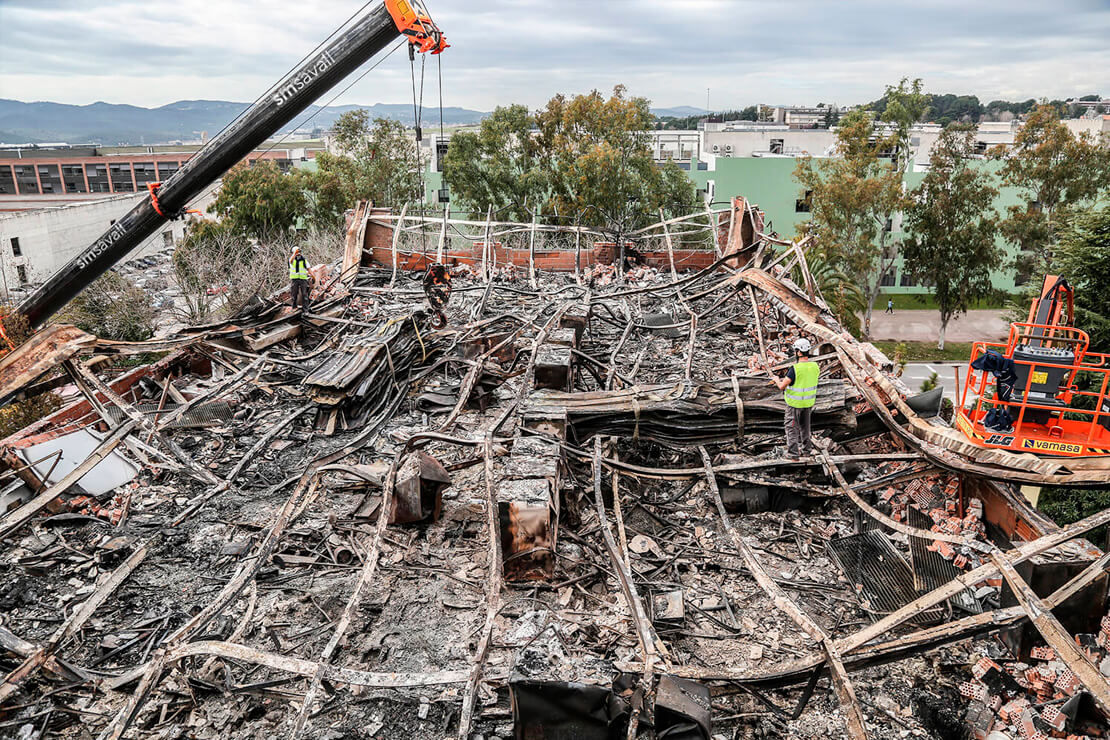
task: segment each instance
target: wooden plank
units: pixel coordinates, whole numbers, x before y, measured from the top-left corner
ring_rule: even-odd
[[[826,654],[837,695],[846,717],[847,730],[853,738],[868,738],[863,716],[839,651],[828,633],[807,615],[766,572],[748,545],[732,525],[724,506],[716,481],[715,473],[708,453],[704,447],[699,447],[709,488],[713,495],[724,526],[735,548],[743,560],[748,570],[776,607],[785,613],[805,632],[814,640],[821,644]]]
[[[345,247],[341,272],[341,280],[348,284],[352,283],[357,276],[361,261],[368,213],[370,205],[369,201],[361,200],[356,206],[351,223],[346,232]]]
[[[261,334],[253,335],[244,335],[244,340],[250,349],[256,352],[300,335],[302,330],[300,323],[288,323],[273,328]]]
[[[77,354],[95,346],[97,338],[71,325],[51,325],[36,333],[22,345],[0,357],[0,405],[4,405],[22,388]]]
[[[1006,558],[996,552],[991,558],[1010,586],[1020,605],[1047,643],[1090,692],[1101,710],[1110,715],[1110,683],[1078,647],[1073,638],[1051,612],[1051,607],[1043,601],[1021,577]]]

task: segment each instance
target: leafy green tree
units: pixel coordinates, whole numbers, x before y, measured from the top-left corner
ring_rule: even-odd
[[[903,178],[912,156],[909,128],[925,114],[927,96],[921,92],[920,80],[910,81],[903,79],[898,86],[887,87],[881,125],[864,111],[854,111],[843,118],[837,130],[837,157],[815,160],[808,156],[799,161],[793,175],[805,191],[811,191],[811,218],[814,232],[827,258],[862,287],[866,301],[862,335],[869,339],[872,313],[884,279],[894,267],[898,246],[893,236],[893,220],[908,202],[903,190]]]
[[[1051,105],[1039,105],[1016,134],[1014,145],[1008,149],[1000,147],[992,151],[992,156],[1004,162],[1000,174],[1004,184],[1018,189],[1025,204],[1009,207],[1000,228],[1007,239],[1022,249],[1015,266],[1027,274],[1054,269],[1054,251],[1061,226],[1072,213],[1090,205],[1110,186],[1110,142],[1104,137],[1101,142],[1086,132],[1077,137],[1059,119],[1059,111]]]
[[[365,109],[357,109],[343,114],[334,124],[332,134],[340,154],[322,153],[317,157],[318,176],[310,190],[324,206],[324,215],[352,207],[360,200],[371,200],[375,205],[399,208],[404,204],[422,199],[422,172],[416,144],[400,122],[382,118],[371,121]]]
[[[545,166],[540,148],[533,134],[534,118],[523,104],[496,108],[492,114],[483,120],[477,132],[459,132],[452,137],[444,163],[444,177],[455,199],[474,212],[485,212],[488,206],[509,220],[525,221],[531,218],[526,203],[533,207],[546,202],[549,186],[549,172]]]
[[[304,194],[306,210],[303,214],[308,227],[320,231],[328,231],[342,226],[344,214],[348,207],[348,198],[342,179],[336,171],[308,170],[297,169],[292,175]]]
[[[516,220],[530,220],[532,212],[561,216],[587,225],[620,232],[657,220],[660,207],[667,213],[685,212],[697,204],[695,185],[676,164],[655,165],[646,134],[654,122],[646,99],[626,97],[624,87],[618,86],[608,100],[596,91],[571,98],[554,96],[543,110],[531,115],[522,105],[499,109],[483,123],[477,133],[460,133],[453,137],[445,164],[445,177],[458,201],[473,212],[484,214],[488,206]]]
[[[819,291],[841,326],[853,333],[857,333],[860,328],[859,314],[866,309],[866,298],[857,283],[833,262],[820,247],[809,252],[806,259],[807,264]],[[805,285],[800,266],[795,269],[794,281],[800,285]]]
[[[244,162],[232,168],[224,177],[217,196],[208,208],[208,212],[217,215],[237,234],[258,239],[269,239],[288,231],[307,211],[307,201],[301,184],[296,177],[284,175],[272,161],[259,160],[253,166]]]
[[[550,192],[546,211],[580,218],[583,224],[599,227],[635,228],[656,221],[661,207],[667,215],[686,211],[696,204],[696,188],[675,165],[661,169],[654,162],[646,133],[652,122],[648,99],[627,96],[624,86],[617,85],[607,100],[597,91],[571,98],[557,95],[536,116],[537,138],[549,175]]]
[[[1099,210],[1090,210],[1074,217],[1060,235],[1057,251],[1057,261],[1061,273],[1075,289],[1076,325],[1091,336],[1091,350],[1110,354],[1110,301],[1106,300],[1110,293],[1110,207]]]
[[[937,349],[944,350],[946,328],[951,318],[967,311],[976,300],[992,293],[991,272],[1002,264],[1002,254],[995,242],[998,217],[991,204],[998,193],[991,185],[991,176],[974,164],[975,128],[969,125],[952,124],[941,134],[931,154],[929,170],[921,184],[912,194],[905,212],[905,229],[908,235],[902,246],[905,267],[912,275],[933,288],[941,320]]]

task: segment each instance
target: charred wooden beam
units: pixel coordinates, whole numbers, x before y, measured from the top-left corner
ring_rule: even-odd
[[[999,553],[993,553],[992,560],[1010,586],[1022,609],[1049,645],[1092,695],[1103,713],[1110,717],[1110,683],[1079,649],[1073,639],[1052,613],[1049,605],[1044,602],[1020,576],[1009,561]]]
[[[767,573],[744,540],[732,525],[721,498],[711,460],[705,447],[699,449],[705,467],[706,477],[724,526],[736,550],[743,560],[749,572],[778,609],[784,612],[808,635],[823,647],[829,664],[835,689],[846,717],[847,729],[853,738],[867,738],[866,725],[840,653],[828,633],[800,609],[797,605]]]
[[[389,519],[389,524],[402,524],[438,520],[442,505],[442,492],[452,483],[452,478],[439,461],[430,455],[421,451],[416,451],[406,456],[397,471]]]

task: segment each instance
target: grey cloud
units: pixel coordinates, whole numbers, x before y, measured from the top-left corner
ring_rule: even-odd
[[[665,105],[701,103],[706,86],[719,91],[722,106],[812,95],[847,102],[871,98],[904,73],[966,88],[936,91],[972,92],[991,99],[1009,85],[1027,96],[1056,96],[1108,87],[1110,4],[1099,0],[1013,1],[919,0],[912,4],[862,1],[788,0],[772,3],[749,0],[634,0],[541,2],[537,0],[428,0],[432,11],[454,46],[442,58],[450,103],[481,108],[517,100],[536,106],[552,94],[629,81],[636,85],[632,91]],[[108,97],[87,89],[97,76],[134,79],[123,102],[155,104],[178,98],[206,97],[205,80],[225,91],[243,87],[237,98],[250,99],[260,80],[278,76],[359,4],[323,1],[314,10],[302,2],[223,0],[199,32],[192,16],[180,7],[191,0],[110,0],[93,4],[85,2],[8,0],[0,2],[0,57],[7,80],[18,89],[20,75],[32,76],[58,99],[67,95],[66,76],[79,75],[85,83],[67,94],[77,103],[81,96]],[[398,93],[403,60],[394,59],[379,72],[385,85],[357,85],[351,95],[370,88]],[[157,78],[189,80],[190,89],[159,90]],[[1011,85],[997,72],[1008,64],[1013,70]],[[259,43],[273,36],[284,43]]]

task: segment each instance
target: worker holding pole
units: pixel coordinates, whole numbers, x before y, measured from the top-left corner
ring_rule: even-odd
[[[302,310],[307,308],[309,289],[309,275],[307,262],[302,254],[299,246],[294,246],[289,259],[289,269],[291,304],[295,309],[299,303]]]
[[[795,459],[812,454],[811,416],[816,400],[820,371],[818,363],[808,360],[812,345],[809,340],[803,337],[796,340],[793,344],[796,356],[796,362],[787,372],[785,376],[776,378],[772,381],[784,394],[784,399],[787,407],[784,422],[788,456]]]

